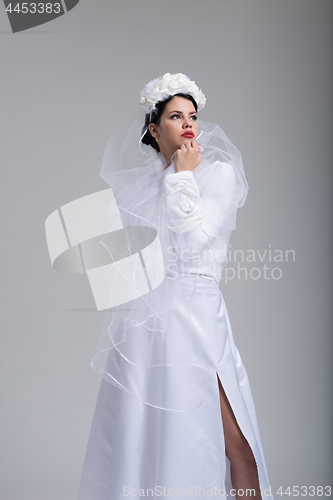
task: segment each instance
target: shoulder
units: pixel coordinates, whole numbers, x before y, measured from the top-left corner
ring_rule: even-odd
[[[230,179],[230,180],[234,180],[235,178],[235,172],[233,167],[230,163],[219,161],[217,161],[213,163],[212,162],[211,167],[212,175],[218,176]]]
[[[210,163],[202,165],[202,168],[199,169],[198,167],[194,170],[194,174],[197,180],[203,189],[209,189],[214,191],[219,190],[224,187],[230,187],[234,185],[236,180],[235,170],[231,164],[226,162],[218,161],[213,162],[215,163]]]

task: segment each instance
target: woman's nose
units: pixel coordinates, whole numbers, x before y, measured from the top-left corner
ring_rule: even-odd
[[[185,119],[184,124],[185,128],[186,127],[190,126],[191,128],[192,124],[191,122],[190,119]]]

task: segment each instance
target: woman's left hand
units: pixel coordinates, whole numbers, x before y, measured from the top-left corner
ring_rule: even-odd
[[[198,166],[201,161],[202,155],[202,150],[199,149],[199,145],[195,139],[191,139],[193,140],[188,141],[181,145],[180,149],[175,152],[175,172],[186,171],[192,171]]]

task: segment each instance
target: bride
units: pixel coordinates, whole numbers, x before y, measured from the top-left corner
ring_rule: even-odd
[[[198,113],[205,105],[206,99],[201,90],[183,74],[166,74],[147,84],[141,92],[140,103],[146,111],[143,130],[135,120],[120,148],[114,137],[110,138],[104,158],[101,175],[113,189],[118,211],[109,210],[110,232],[100,240],[109,253],[112,270],[110,276],[110,298],[120,293],[115,283],[115,271],[126,258],[132,267],[126,275],[127,285],[132,291],[131,300],[121,304],[111,300],[92,365],[103,377],[96,406],[79,488],[78,500],[117,500],[124,497],[135,498],[183,497],[200,498],[204,496],[272,498],[252,395],[246,371],[234,342],[229,318],[219,284],[226,263],[230,234],[235,227],[237,208],[244,204],[248,189],[240,154],[219,127],[199,120]],[[120,245],[109,237],[122,226],[127,242]],[[147,293],[138,293],[138,270],[147,280]]]

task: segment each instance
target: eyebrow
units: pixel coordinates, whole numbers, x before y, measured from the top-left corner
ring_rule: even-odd
[[[182,114],[182,111],[176,110],[172,110],[174,111],[169,112],[169,114],[176,112],[180,114]],[[191,115],[191,114],[195,114],[198,112],[195,111],[193,112],[188,113]]]

